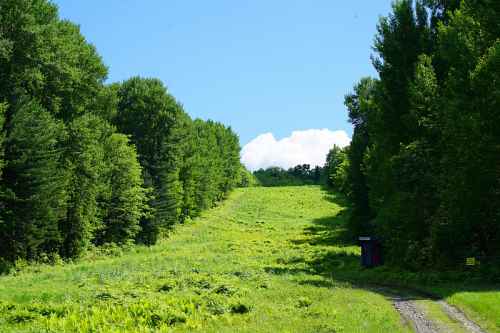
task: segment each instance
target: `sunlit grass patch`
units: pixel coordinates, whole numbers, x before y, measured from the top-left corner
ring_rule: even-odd
[[[249,188],[235,191],[224,204],[206,212],[199,218],[177,227],[167,239],[152,247],[133,247],[111,257],[92,255],[77,263],[55,266],[30,267],[13,275],[0,278],[0,327],[2,332],[193,332],[404,332],[408,330],[401,322],[399,315],[382,295],[354,287],[347,281],[336,278],[336,269],[350,265],[359,254],[357,247],[333,243],[337,236],[331,227],[343,221],[343,216],[336,217],[343,207],[327,199],[327,194],[314,186],[279,188]]]

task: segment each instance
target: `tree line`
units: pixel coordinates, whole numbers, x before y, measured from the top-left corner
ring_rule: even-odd
[[[265,169],[262,168],[253,172],[257,182],[257,184],[268,187],[277,186],[290,186],[313,185],[318,185],[323,183],[323,177],[324,175],[322,167],[316,166],[313,168],[308,164],[300,164],[288,169],[284,169],[280,167],[269,167]]]
[[[429,0],[421,1],[402,0],[394,2],[391,15],[380,19],[374,44],[375,54],[371,60],[380,78],[362,78],[345,100],[354,129],[351,145],[344,155],[334,152],[346,182],[337,186],[351,199],[352,210],[349,227],[353,235],[376,234],[382,239],[388,262],[413,268],[454,267],[461,265],[466,257],[475,257],[485,261],[499,259],[500,253],[500,113],[500,6],[497,0]],[[485,269],[493,269],[495,265],[483,265]]]
[[[13,262],[18,259],[37,260],[44,258],[78,258],[89,247],[112,243],[122,245],[137,242],[152,244],[175,224],[195,216],[224,198],[231,189],[249,182],[249,174],[239,162],[240,145],[238,137],[230,128],[213,121],[192,120],[160,80],[135,77],[120,83],[106,84],[107,69],[94,47],[85,40],[77,25],[59,18],[56,6],[46,0],[0,0],[0,261]]]

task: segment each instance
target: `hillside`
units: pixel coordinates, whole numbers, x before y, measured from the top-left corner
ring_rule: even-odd
[[[409,304],[415,306],[440,328],[458,332],[466,330],[445,315],[436,301],[405,295],[404,299],[388,289],[357,287],[350,278],[359,272],[359,248],[353,245],[342,245],[342,223],[346,213],[340,199],[313,186],[299,187],[239,189],[232,193],[229,199],[219,207],[205,212],[201,217],[177,227],[170,237],[151,247],[135,247],[111,257],[90,257],[77,263],[57,266],[30,266],[13,275],[0,277],[0,332],[128,332],[188,332],[193,331],[220,332],[410,332],[410,324],[403,319],[394,305]],[[495,319],[499,314],[500,294],[499,290],[479,293],[467,292],[447,293],[448,299],[465,310],[493,332],[500,332],[500,325]]]

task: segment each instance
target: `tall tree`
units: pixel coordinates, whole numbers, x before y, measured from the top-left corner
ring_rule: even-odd
[[[121,132],[129,134],[139,153],[139,159],[143,169],[143,177],[146,185],[153,188],[153,198],[150,203],[154,214],[152,218],[142,220],[143,241],[149,243],[154,242],[158,233],[178,221],[181,213],[182,187],[179,177],[180,168],[182,164],[181,155],[182,150],[183,128],[178,119],[185,116],[181,106],[167,91],[160,80],[152,79],[146,79],[135,77],[123,83],[118,92],[119,99],[116,125]]]
[[[112,128],[100,118],[92,115],[85,115],[73,120],[70,124],[68,129],[69,135],[66,143],[67,151],[67,164],[71,173],[71,180],[69,190],[68,208],[66,217],[61,223],[61,229],[64,235],[64,239],[61,251],[64,257],[78,257],[90,244],[96,231],[102,227],[102,222],[97,201],[104,185],[101,176],[105,171],[103,141],[112,134]]]
[[[354,237],[363,234],[368,234],[373,231],[372,219],[374,218],[373,211],[370,206],[369,193],[366,174],[368,170],[367,166],[368,150],[370,146],[369,119],[373,119],[376,115],[376,87],[377,81],[370,78],[363,78],[354,88],[354,92],[345,96],[345,104],[349,112],[349,121],[353,124],[354,128],[353,135],[348,154],[349,162],[350,160],[347,178],[349,185],[349,197],[352,203],[353,211],[350,217],[350,230]]]
[[[6,225],[1,236],[2,240],[4,255],[12,259],[18,257],[34,259],[45,253],[49,254],[57,252],[61,241],[61,235],[59,229],[59,223],[65,214],[66,208],[68,177],[66,170],[62,168],[63,162],[62,142],[64,142],[66,133],[63,124],[55,119],[36,102],[25,102],[16,111],[9,125],[6,143],[6,156],[7,162],[4,174],[4,182],[7,192],[5,196],[5,209],[1,211]]]
[[[7,227],[2,219],[4,214],[2,214],[6,209],[4,199],[4,185],[2,180],[2,176],[3,168],[5,164],[4,157],[4,147],[5,133],[4,129],[5,117],[5,112],[8,107],[4,104],[0,104],[0,239],[2,240],[2,244],[0,244],[0,260],[6,254],[8,250],[8,246],[5,241],[6,237],[8,233]]]
[[[0,182],[2,178],[2,172],[4,164],[4,146],[5,134],[4,130],[5,118],[5,112],[7,108],[7,104],[0,104]],[[0,192],[1,190],[1,185],[0,187]]]
[[[159,80],[133,78],[121,84],[103,85],[107,71],[94,47],[85,40],[77,26],[58,17],[57,7],[47,0],[0,0],[0,154],[0,256],[13,260],[17,258],[37,259],[43,254],[59,253],[66,258],[79,257],[90,244],[116,243],[125,245],[135,238],[146,243],[154,243],[161,232],[221,200],[236,185],[240,170],[238,138],[230,128],[210,121],[193,122]]]
[[[441,1],[427,0],[422,2],[402,1],[395,2],[392,15],[380,21],[374,47],[379,56],[373,61],[381,79],[371,84],[363,80],[346,99],[354,132],[350,150],[350,183],[354,210],[352,216],[356,216],[358,207],[368,213],[362,220],[367,221],[374,216],[372,226],[384,241],[389,262],[417,268],[439,265],[456,265],[468,256],[481,256],[486,260],[499,254],[500,227],[500,210],[497,204],[500,192],[499,147],[500,138],[495,125],[498,121],[499,92],[498,83],[500,25],[498,19],[500,8],[495,1]],[[359,232],[359,223],[350,228]]]
[[[499,89],[495,79],[498,72],[498,57],[496,53],[500,31],[498,24],[492,17],[499,13],[499,7],[492,4],[489,10],[485,10],[485,3],[471,1],[463,3],[450,17],[449,24],[440,26],[438,56],[447,63],[448,74],[442,88],[442,139],[441,144],[443,173],[441,177],[439,223],[435,227],[436,251],[442,252],[444,262],[453,262],[462,257],[476,255],[489,256],[498,254],[497,242],[500,235],[497,227],[499,210],[493,203],[498,199],[498,149],[498,132],[493,124],[497,119],[497,98]],[[450,246],[450,239],[454,239],[454,245]]]
[[[148,196],[148,190],[143,187],[141,168],[137,158],[136,148],[129,144],[129,139],[123,134],[114,133],[106,138],[104,142],[104,157],[106,170],[102,177],[105,187],[104,192],[101,196],[100,204],[102,208],[103,221],[96,240],[98,244],[106,243],[125,244],[133,242],[140,230],[139,222],[141,218],[148,214],[148,208],[147,204]]]
[[[93,104],[102,87],[102,83],[106,77],[107,71],[94,47],[88,43],[80,33],[79,27],[65,20],[59,20],[56,6],[46,0],[0,0],[0,71],[2,75],[0,79],[0,100],[4,100],[14,106],[20,95],[26,95],[37,100],[48,111],[58,118],[69,120],[78,115],[85,113],[88,107]]]

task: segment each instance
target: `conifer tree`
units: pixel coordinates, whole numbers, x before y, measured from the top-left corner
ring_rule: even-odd
[[[59,228],[59,224],[66,212],[68,177],[67,171],[63,167],[63,154],[62,149],[66,134],[63,124],[55,119],[35,101],[26,101],[15,112],[9,125],[6,143],[6,164],[4,172],[4,183],[6,188],[5,203],[5,208],[2,212],[6,227],[2,236],[2,242],[8,244],[8,257],[12,258],[21,257],[31,259],[36,259],[42,254],[52,254],[57,252],[62,239]]]
[[[101,118],[91,115],[86,115],[75,119],[70,123],[68,131],[69,135],[66,145],[67,151],[67,164],[71,173],[71,178],[66,218],[61,223],[61,227],[64,237],[63,245],[61,251],[64,257],[77,257],[89,246],[95,232],[102,227],[102,223],[97,200],[104,185],[101,180],[101,176],[105,170],[103,142],[112,132],[111,128]]]

